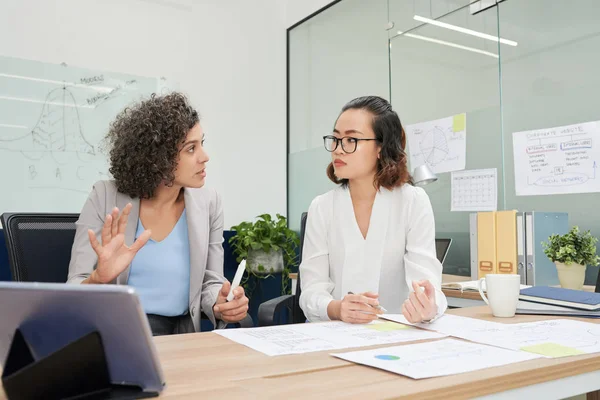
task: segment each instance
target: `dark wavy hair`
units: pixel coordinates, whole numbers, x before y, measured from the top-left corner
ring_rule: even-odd
[[[114,178],[118,191],[134,198],[147,199],[153,197],[157,187],[164,181],[168,186],[174,182],[174,172],[179,156],[180,147],[184,142],[189,131],[199,120],[199,113],[193,109],[184,95],[180,93],[172,93],[159,96],[154,94],[148,99],[122,110],[111,124],[106,139],[109,148],[110,162],[110,172]]]
[[[380,156],[377,162],[377,170],[374,181],[374,185],[378,190],[382,187],[389,189],[400,186],[406,183],[413,184],[407,165],[407,157],[405,152],[406,142],[406,136],[398,115],[387,100],[376,96],[364,96],[353,99],[342,108],[340,115],[344,112],[351,109],[364,110],[372,114],[372,128],[378,143],[381,147]],[[345,187],[349,184],[347,179],[338,179],[335,175],[334,165],[330,163],[327,168],[327,175],[331,181]]]

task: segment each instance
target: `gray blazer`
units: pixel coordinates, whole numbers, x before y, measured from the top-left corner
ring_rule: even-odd
[[[213,188],[187,189],[183,190],[187,218],[190,247],[190,275],[189,308],[195,331],[200,331],[200,322],[201,310],[207,315],[215,327],[222,328],[227,325],[222,321],[215,321],[213,310],[220,289],[225,279],[223,275],[224,252],[223,247],[223,212],[220,197]],[[69,268],[68,283],[80,283],[90,276],[97,263],[97,257],[89,242],[87,230],[92,229],[100,241],[100,234],[106,216],[116,206],[121,210],[129,203],[133,203],[125,234],[125,244],[133,245],[139,217],[140,200],[118,192],[114,181],[99,181],[94,186],[82,210],[76,225],[76,231]],[[130,266],[120,274],[113,283],[124,285],[128,282]]]

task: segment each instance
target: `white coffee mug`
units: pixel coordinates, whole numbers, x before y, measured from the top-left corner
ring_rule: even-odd
[[[484,301],[490,306],[492,313],[495,317],[513,317],[516,311],[520,290],[520,275],[516,274],[488,274],[478,281],[478,286],[479,292]],[[487,293],[487,298],[482,287],[484,280]]]

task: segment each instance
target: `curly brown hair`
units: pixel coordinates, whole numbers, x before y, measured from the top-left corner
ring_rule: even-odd
[[[377,161],[377,171],[374,180],[374,185],[379,190],[381,186],[390,190],[395,187],[399,187],[406,183],[413,185],[412,178],[408,170],[407,161],[407,156],[405,152],[406,144],[406,136],[398,115],[387,100],[376,96],[364,96],[352,100],[343,107],[340,115],[344,112],[351,109],[360,109],[368,111],[373,115],[372,126],[377,142],[381,147],[380,157]],[[326,169],[327,175],[331,181],[346,187],[349,183],[347,179],[338,179],[335,173],[334,167],[331,162]]]
[[[178,162],[180,147],[184,142],[190,129],[199,122],[199,113],[193,109],[184,95],[180,93],[172,93],[160,96],[154,94],[148,99],[122,110],[111,124],[106,139],[110,149],[110,172],[114,178],[118,191],[134,198],[147,199],[153,196],[157,187],[164,181],[168,186],[174,182],[174,171]]]

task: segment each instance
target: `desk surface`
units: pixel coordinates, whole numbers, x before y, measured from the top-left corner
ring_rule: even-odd
[[[581,374],[600,369],[600,354],[587,355],[557,359],[541,359],[452,376],[420,380],[415,380],[376,369],[350,363],[333,357],[325,352],[273,357],[267,356],[212,333],[202,333],[155,338],[167,383],[161,398],[279,398],[297,397],[332,398],[353,397],[376,398],[412,398],[418,394],[420,398],[436,398],[443,399],[466,398],[494,393]],[[473,307],[447,311],[452,314],[511,323],[534,321],[555,318],[551,317],[520,315],[510,319],[493,319],[488,307]]]

